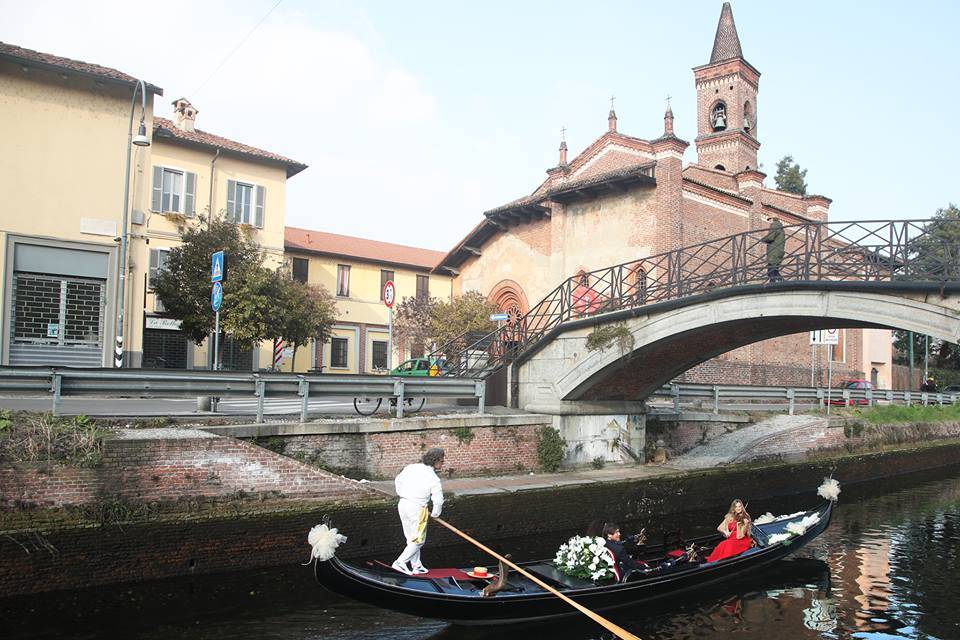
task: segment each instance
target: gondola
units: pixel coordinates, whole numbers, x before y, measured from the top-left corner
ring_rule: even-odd
[[[327,560],[315,562],[315,575],[320,584],[335,592],[372,605],[416,616],[443,620],[458,625],[494,625],[553,620],[579,614],[567,604],[516,571],[509,574],[501,589],[490,595],[484,595],[491,579],[477,579],[467,575],[468,569],[433,570],[424,576],[408,576],[379,563],[369,562],[362,566],[345,563],[334,555]],[[828,500],[818,508],[784,517],[768,523],[751,525],[751,536],[757,544],[740,555],[713,562],[699,560],[689,549],[704,551],[716,545],[722,538],[717,534],[686,541],[683,546],[689,551],[681,555],[664,545],[649,547],[642,558],[649,568],[628,573],[619,580],[600,584],[564,574],[547,560],[518,563],[523,569],[594,612],[607,611],[671,597],[680,593],[730,580],[769,565],[798,550],[822,533],[830,523],[834,503]],[[813,520],[813,514],[818,519],[801,534],[782,540],[789,524]]]

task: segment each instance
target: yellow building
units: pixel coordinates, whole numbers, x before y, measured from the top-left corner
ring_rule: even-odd
[[[0,293],[4,305],[0,326],[0,364],[50,364],[111,367],[116,332],[118,273],[128,130],[136,79],[118,70],[0,43],[0,194]],[[145,121],[150,146],[133,146],[131,162],[123,353],[125,365],[179,368],[207,368],[207,351],[188,343],[174,320],[162,318],[159,303],[150,292],[149,275],[163,266],[166,252],[179,242],[179,231],[200,213],[216,212],[246,225],[275,265],[283,260],[286,179],[307,168],[300,162],[195,129],[197,111],[185,98],[174,101],[171,120],[154,116],[154,97],[163,95],[160,88],[147,83]],[[269,367],[273,356],[269,347],[243,353],[227,344],[224,353],[224,367],[242,369]],[[140,97],[136,98],[134,129],[141,116]]]
[[[397,303],[408,297],[423,296],[450,299],[452,295],[451,277],[430,272],[443,257],[442,252],[287,226],[285,236],[285,251],[295,278],[313,285],[321,285],[335,296],[338,317],[329,342],[298,350],[295,363],[288,358],[281,367],[286,371],[302,371],[322,369],[322,373],[383,373],[388,367],[388,310],[382,300],[382,287],[389,279],[395,283]],[[391,364],[396,367],[404,358],[420,356],[423,351],[415,345],[395,345]]]

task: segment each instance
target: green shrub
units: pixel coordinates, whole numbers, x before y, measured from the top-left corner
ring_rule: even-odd
[[[549,426],[542,426],[537,431],[537,453],[539,466],[545,471],[550,472],[554,472],[558,470],[565,456],[566,442],[560,435],[558,430]]]
[[[102,428],[93,420],[83,415],[73,418],[26,412],[2,412],[0,416],[0,462],[37,462],[44,461],[91,467],[99,464],[102,457],[102,440],[111,432]]]
[[[605,462],[606,462],[605,458],[601,456],[596,456],[591,462],[592,467],[595,469],[601,469],[605,466]]]
[[[256,445],[269,450],[275,453],[283,455],[285,451],[288,442],[287,439],[281,436],[273,436],[269,437],[256,437],[252,439],[252,443]]]
[[[462,445],[469,446],[476,436],[474,430],[468,427],[459,427],[452,429],[452,433]]]
[[[591,351],[598,350],[602,351],[606,349],[616,342],[621,354],[625,354],[633,349],[635,342],[634,337],[625,324],[621,323],[616,323],[596,327],[587,337],[586,342],[586,350]]]

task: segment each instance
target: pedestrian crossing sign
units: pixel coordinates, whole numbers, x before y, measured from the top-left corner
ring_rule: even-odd
[[[224,251],[221,250],[213,253],[211,256],[211,282],[215,283],[218,282],[222,282],[224,278]]]

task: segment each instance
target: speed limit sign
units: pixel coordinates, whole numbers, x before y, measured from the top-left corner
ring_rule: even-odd
[[[389,280],[384,285],[382,293],[382,298],[384,303],[387,307],[392,309],[395,301],[395,286],[393,281]]]

